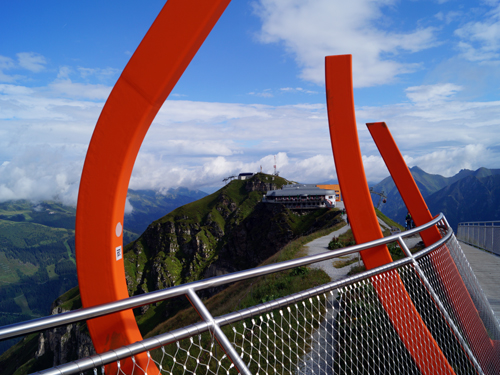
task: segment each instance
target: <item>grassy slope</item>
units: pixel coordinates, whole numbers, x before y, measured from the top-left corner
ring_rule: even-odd
[[[74,241],[74,223],[75,209],[53,202],[46,202],[36,205],[28,201],[21,200],[0,203],[0,255],[2,271],[0,275],[0,286],[20,282],[22,276],[33,276],[40,266],[40,260],[44,263],[44,267],[48,267],[47,272],[55,278],[54,266],[61,258],[60,250],[66,249],[64,258],[74,259],[71,247]]]
[[[328,275],[319,269],[294,269],[276,274],[243,281],[236,283],[205,301],[206,306],[214,316],[218,316],[294,293],[326,283],[330,281]],[[317,238],[327,235],[345,224],[339,224],[338,226],[316,232],[293,241],[280,251],[260,265],[271,264],[297,258],[301,256],[303,246]],[[156,327],[147,333],[145,337],[151,337],[161,333],[170,331],[179,327],[199,321],[199,315],[191,308],[187,308],[164,322],[160,322]]]
[[[403,226],[397,223],[393,220],[389,218],[385,215],[378,209],[375,208],[376,213],[377,217],[378,217],[384,221],[387,224],[392,227],[395,227],[401,229],[399,230],[404,230]]]
[[[248,280],[236,283],[205,301],[207,307],[215,317],[240,309],[323,284],[331,280],[322,270],[309,270],[305,268],[299,268],[266,277]],[[38,335],[34,334],[27,337],[0,356],[0,366],[6,374],[24,375],[38,369],[50,367],[52,364],[41,364],[34,361],[33,354],[37,349]],[[200,320],[193,308],[188,308],[167,319],[158,319],[155,324],[151,321],[142,322],[138,319],[141,330],[145,337],[151,337],[157,334],[169,331]],[[326,235],[346,224],[342,223],[334,227],[321,230],[293,241],[272,257],[265,261],[262,265],[293,259],[303,255],[302,250],[304,245],[317,238]],[[77,286],[59,297],[57,302],[62,309],[71,310],[81,308],[81,302]],[[16,370],[15,363],[24,363],[24,365]]]
[[[256,206],[262,199],[263,193],[259,191],[247,192],[246,187],[248,181],[234,180],[217,192],[192,203],[186,204],[153,223],[152,226],[169,222],[175,223],[176,228],[184,230],[193,225],[197,227],[199,231],[196,235],[192,233],[184,235],[182,240],[186,242],[196,239],[205,243],[209,255],[204,258],[196,256],[190,265],[182,251],[166,254],[162,251],[156,254],[150,249],[142,238],[138,239],[135,244],[131,244],[125,248],[125,265],[126,271],[132,281],[132,293],[139,287],[138,282],[142,275],[146,274],[151,266],[151,259],[166,265],[164,272],[172,276],[175,281],[173,285],[193,281],[202,277],[204,271],[218,256],[218,251],[225,243],[226,237],[218,240],[212,236],[210,222],[215,222],[222,231],[233,230],[237,224],[241,223],[253,213]],[[312,211],[306,215],[289,214],[285,216],[287,223],[295,234],[301,235],[305,232],[318,220],[327,219],[328,209]],[[136,312],[138,322],[143,333],[152,330],[167,313],[168,308],[164,303],[149,307],[146,312]],[[279,189],[287,181],[279,177],[260,174],[254,177],[264,183],[275,183]],[[227,210],[227,205],[221,205],[221,200],[234,203],[237,207],[233,212]],[[173,242],[178,233],[168,233],[162,232],[163,237],[171,236]],[[186,276],[185,271],[188,266],[193,270],[191,276]],[[140,246],[140,251],[131,251],[133,246]],[[153,290],[152,285],[147,285],[147,290]],[[142,283],[141,288],[146,288]],[[167,287],[171,285],[163,285]]]
[[[164,224],[168,222],[174,223],[178,229],[185,230],[192,226],[200,228],[195,238],[189,234],[183,235],[181,239],[185,243],[195,240],[203,242],[208,250],[206,257],[202,259],[198,256],[192,262],[193,267],[192,276],[188,277],[185,274],[186,255],[179,251],[168,253],[162,252],[155,254],[147,245],[142,236],[136,241],[126,246],[124,252],[126,261],[125,266],[126,271],[133,281],[131,291],[136,291],[138,277],[147,267],[147,263],[154,259],[167,264],[168,273],[174,281],[174,285],[195,280],[199,278],[208,265],[212,263],[217,255],[217,251],[222,245],[224,241],[219,241],[213,235],[213,230],[210,223],[215,222],[223,232],[241,222],[252,213],[255,207],[262,199],[263,193],[258,191],[248,192],[245,188],[247,181],[243,180],[233,180],[217,192],[178,208],[151,224],[153,226]],[[278,188],[287,183],[285,179],[271,176],[259,173],[255,178],[265,183],[275,183]],[[233,214],[227,206],[221,205],[221,199],[236,204],[237,209]],[[169,237],[174,244],[179,242],[176,234],[163,233],[164,237]],[[131,251],[135,245],[141,248],[140,253]],[[146,289],[151,290],[151,286],[147,285]]]

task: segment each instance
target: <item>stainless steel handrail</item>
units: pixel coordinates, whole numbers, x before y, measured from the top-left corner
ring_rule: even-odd
[[[6,326],[0,328],[0,340],[11,338],[48,329],[94,318],[158,302],[178,296],[186,295],[189,290],[197,291],[243,280],[286,270],[358,252],[373,247],[397,241],[402,238],[418,233],[441,222],[446,223],[442,213],[433,220],[417,228],[362,244],[356,245],[335,251],[330,251],[314,255],[251,269],[214,277],[140,295],[104,304],[72,311]]]
[[[212,322],[204,321],[181,328],[108,352],[81,359],[36,373],[38,375],[67,375],[85,371],[112,363],[131,356],[158,348],[189,337],[209,331],[215,326],[221,327],[227,325],[285,307],[296,302],[317,296],[331,291],[407,265],[414,263],[414,259],[420,258],[439,248],[449,240],[453,233],[449,226],[446,235],[440,240],[410,257],[404,258],[341,280],[335,281],[255,306],[214,318]],[[384,239],[390,238],[402,244],[404,235],[398,234]],[[193,296],[192,288],[189,293]],[[411,235],[416,233],[408,231]],[[373,242],[380,244],[378,240]]]

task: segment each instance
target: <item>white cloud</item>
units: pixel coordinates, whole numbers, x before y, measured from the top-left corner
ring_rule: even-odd
[[[256,92],[254,91],[247,93],[250,95],[267,98],[271,98],[274,97],[274,96],[271,91],[271,89],[266,89],[260,92]]]
[[[500,61],[500,4],[496,3],[491,5],[496,7],[486,15],[485,20],[469,22],[455,31],[455,34],[461,39],[457,46],[462,51],[462,56],[468,60],[477,62],[496,61]]]
[[[4,72],[8,70],[12,69],[16,67],[16,64],[13,59],[9,58],[10,57],[2,56],[0,54],[0,82],[9,82],[7,83],[14,82],[22,77],[18,75],[9,75]]]
[[[182,100],[168,100],[159,112],[144,141],[133,171],[130,187],[136,189],[163,189],[180,186],[198,188],[220,186],[224,178],[243,172],[256,172],[262,167],[264,172],[272,173],[275,155],[277,167],[282,177],[301,182],[322,182],[336,178],[330,142],[325,104],[307,104],[276,106],[256,104],[214,103]],[[103,104],[92,99],[99,96],[86,93],[85,97],[60,99],[60,88],[54,84],[39,88],[4,83],[0,88],[0,200],[13,199],[60,199],[67,203],[75,203],[81,170],[90,138]],[[500,160],[498,128],[500,124],[500,102],[462,102],[453,97],[461,87],[449,84],[410,87],[406,93],[413,102],[377,107],[362,107],[356,109],[363,160],[368,180],[375,183],[385,177],[388,173],[363,123],[385,120],[404,155],[411,165],[417,165],[430,173],[453,174],[463,168],[498,167]],[[70,80],[59,78],[56,82]]]
[[[72,98],[83,98],[93,100],[105,100],[109,95],[111,91],[112,87],[104,85],[98,84],[89,84],[77,83],[73,82],[69,79],[60,79],[50,84],[49,87],[53,90],[55,94]]]
[[[47,64],[45,57],[40,54],[32,52],[24,52],[20,53],[17,53],[18,60],[19,66],[32,72],[37,73],[45,69],[45,65]]]
[[[367,87],[392,82],[400,74],[412,72],[419,68],[418,64],[398,62],[396,56],[403,51],[416,52],[436,45],[435,30],[430,27],[417,29],[407,32],[391,32],[380,27],[379,21],[384,17],[382,9],[393,3],[389,0],[372,1],[366,0],[358,0],[347,2],[339,0],[305,0],[299,1],[277,0],[260,0],[256,10],[263,23],[259,39],[265,43],[283,43],[288,52],[292,54],[302,70],[301,78],[319,84],[324,83],[324,56],[343,54],[353,54],[353,74],[355,87]]]
[[[499,137],[498,130],[500,123],[500,102],[468,102],[448,100],[422,103],[411,103],[380,107],[363,107],[357,111],[357,120],[361,123],[379,121],[383,119],[387,124],[402,154],[412,158],[412,163],[432,172],[442,174],[456,173],[463,168],[476,169],[482,166],[489,168],[497,168],[500,163]],[[377,154],[377,150],[365,126],[361,124],[359,133],[363,152],[369,155]],[[470,157],[470,145],[478,145],[489,151],[481,155]],[[440,162],[432,161],[440,155],[445,155]],[[432,155],[426,159],[424,155]],[[458,157],[461,153],[465,157]]]
[[[133,211],[133,207],[129,200],[128,196],[126,199],[125,205],[124,214],[131,214]]]
[[[405,90],[407,97],[412,101],[417,103],[440,102],[446,100],[448,100],[455,95],[458,91],[462,90],[462,87],[449,83],[444,84],[428,85],[410,87]]]
[[[8,57],[0,55],[0,70],[9,69],[11,69],[15,67],[15,64],[14,60]]]
[[[276,96],[276,95],[295,94],[318,94],[318,92],[316,91],[309,90],[299,87],[291,88],[293,87],[285,87],[276,90],[268,89],[266,89],[260,92],[250,92],[247,94],[254,96],[268,98],[272,98]]]
[[[293,88],[291,87],[285,87],[287,88],[283,88],[279,89],[283,92],[292,93],[301,93],[312,94],[316,94],[319,92],[304,89],[300,87]]]
[[[76,205],[82,162],[67,160],[65,149],[52,147],[48,145],[38,145],[20,151],[11,161],[0,166],[0,201],[15,199],[27,199],[37,201],[49,199],[55,199],[69,205]]]
[[[121,72],[117,69],[111,68],[110,67],[102,69],[98,68],[92,68],[78,67],[77,69],[80,74],[82,78],[96,77],[100,80],[105,80],[116,76]]]
[[[417,157],[406,156],[405,160],[410,167],[415,166],[419,167],[428,173],[434,174],[438,174],[449,177],[454,175],[463,169],[475,170],[481,166],[490,164],[493,157],[497,166],[499,161],[498,155],[495,155],[483,145],[479,144],[472,144],[461,147],[455,147],[443,150],[439,150]]]

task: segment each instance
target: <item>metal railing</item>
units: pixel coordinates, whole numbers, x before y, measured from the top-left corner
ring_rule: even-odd
[[[426,276],[418,265],[417,260],[440,248],[453,237],[453,233],[442,213],[429,223],[414,229],[367,243],[252,269],[215,277],[141,295],[102,305],[81,309],[0,328],[0,340],[19,336],[90,319],[141,306],[158,302],[178,296],[186,295],[204,321],[144,340],[106,353],[95,355],[39,372],[45,375],[77,374],[128,358],[180,340],[192,337],[208,331],[215,337],[239,372],[243,374],[251,374],[247,364],[221,329],[224,326],[273,311],[307,299],[375,277],[406,266],[413,266],[435,301],[438,308],[456,337],[478,373],[483,373],[480,366],[460,330],[449,316],[445,307],[433,290]],[[397,241],[407,257],[368,271],[262,304],[218,317],[213,317],[195,292],[205,289],[308,265],[318,262],[355,253],[380,245]],[[438,226],[443,234],[443,239],[415,254],[411,254],[402,238],[414,235],[434,225]]]
[[[476,222],[462,222],[458,224],[457,237],[460,241],[487,250],[500,256],[500,221],[478,221]]]

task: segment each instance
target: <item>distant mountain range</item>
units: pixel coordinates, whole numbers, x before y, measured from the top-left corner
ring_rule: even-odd
[[[173,210],[186,204],[202,198],[209,194],[199,190],[191,190],[184,187],[180,187],[175,189],[172,188],[165,192],[156,192],[152,190],[135,190],[129,189],[127,196],[129,201],[133,208],[131,213],[125,215],[124,222],[124,228],[138,235],[142,234],[150,223],[162,217]]]
[[[51,304],[57,297],[77,284],[75,253],[75,227],[76,209],[59,203],[46,201],[34,203],[27,200],[17,200],[0,203],[0,326],[49,314]],[[161,193],[148,190],[129,190],[128,199],[133,208],[131,213],[124,216],[124,245],[138,238],[150,223],[162,217],[176,208],[208,195],[198,190],[190,190],[186,188],[177,188]],[[0,354],[12,344],[9,340],[0,342]]]
[[[480,168],[474,171],[465,169],[451,177],[444,177],[440,175],[429,174],[415,165],[410,171],[420,191],[425,200],[432,215],[443,212],[452,227],[456,231],[459,222],[468,221],[479,221],[500,220],[500,169],[494,169]],[[371,194],[374,205],[380,209],[384,214],[398,222],[403,223],[406,215],[407,209],[391,177],[388,177],[372,187],[375,192],[383,192],[387,198],[387,203],[382,203],[379,195]]]

